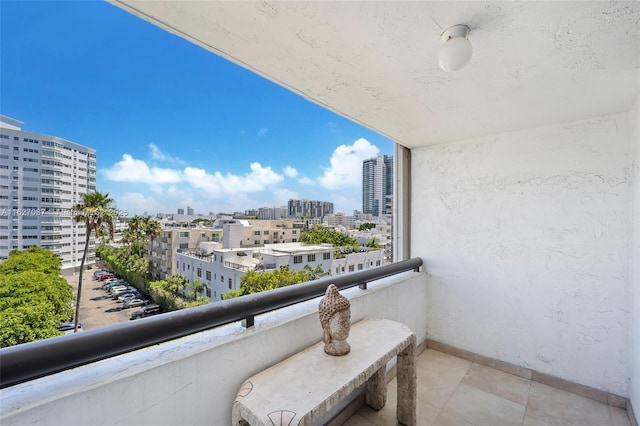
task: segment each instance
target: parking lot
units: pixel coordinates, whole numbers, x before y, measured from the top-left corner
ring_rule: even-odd
[[[92,269],[83,271],[83,282],[80,309],[80,320],[83,329],[88,330],[97,328],[129,320],[131,313],[141,308],[135,308],[123,309],[122,304],[112,300],[102,288],[102,282],[93,279],[93,272],[99,268],[93,267]],[[74,290],[74,294],[77,294],[78,273],[67,272],[63,273],[63,277],[71,284]]]

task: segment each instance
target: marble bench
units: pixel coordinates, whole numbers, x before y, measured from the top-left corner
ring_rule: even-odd
[[[329,411],[361,385],[365,384],[365,403],[379,411],[386,403],[386,367],[388,361],[397,356],[397,418],[399,423],[411,426],[416,425],[416,406],[415,335],[407,326],[394,321],[383,319],[378,320],[363,320],[353,325],[348,339],[351,349],[349,354],[337,357],[324,354],[324,344],[320,342],[249,378],[242,385],[234,402],[232,414],[233,425],[270,426],[290,426],[317,425]]]

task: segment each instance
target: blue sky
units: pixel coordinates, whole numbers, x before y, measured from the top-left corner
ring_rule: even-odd
[[[299,96],[105,2],[21,1],[0,1],[0,113],[24,122],[23,130],[53,135],[96,149],[98,162],[97,188],[111,194],[119,208],[129,210],[130,214],[169,212],[190,206],[198,213],[241,211],[266,206],[285,205],[290,197],[334,201],[336,210],[351,214],[354,209],[361,210],[361,161],[376,155],[393,153],[393,144],[390,140],[305,100]]]

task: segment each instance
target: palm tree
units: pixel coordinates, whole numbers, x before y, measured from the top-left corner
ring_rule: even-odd
[[[196,302],[201,295],[204,290],[204,283],[197,278],[195,278],[191,284],[190,282],[189,288],[193,299],[192,300]]]
[[[163,230],[162,227],[158,221],[147,218],[145,222],[144,230],[145,236],[149,238],[150,242],[149,251],[150,256],[152,253],[154,239],[161,234]]]
[[[82,202],[74,206],[73,210],[75,214],[74,220],[77,222],[84,222],[85,226],[85,245],[81,262],[79,276],[74,323],[74,332],[77,332],[79,319],[79,314],[84,266],[88,251],[90,237],[92,232],[95,232],[105,226],[110,237],[113,238],[113,223],[116,216],[113,209],[110,206],[113,200],[108,193],[104,194],[97,191],[90,193],[82,194]]]

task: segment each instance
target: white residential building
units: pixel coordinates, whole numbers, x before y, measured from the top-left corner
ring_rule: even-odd
[[[61,138],[22,130],[22,122],[0,114],[0,261],[7,258],[11,249],[25,249],[34,244],[53,251],[61,258],[63,270],[79,266],[83,255],[86,234],[84,225],[75,223],[73,219],[72,207],[81,201],[82,194],[96,190],[96,159],[95,150]],[[91,238],[87,263],[92,263],[95,257],[95,243]]]
[[[205,284],[205,296],[212,301],[222,300],[222,296],[230,291],[240,289],[240,278],[249,271],[273,271],[287,266],[291,271],[299,271],[304,269],[307,265],[314,269],[321,265],[323,270],[332,275],[339,275],[382,265],[384,261],[384,253],[380,250],[368,250],[363,248],[362,251],[343,255],[336,258],[333,246],[329,244],[309,245],[298,243],[270,244],[259,248],[223,248],[221,243],[206,243],[200,245],[200,250],[179,250],[175,255],[177,272],[189,282],[197,278]]]

